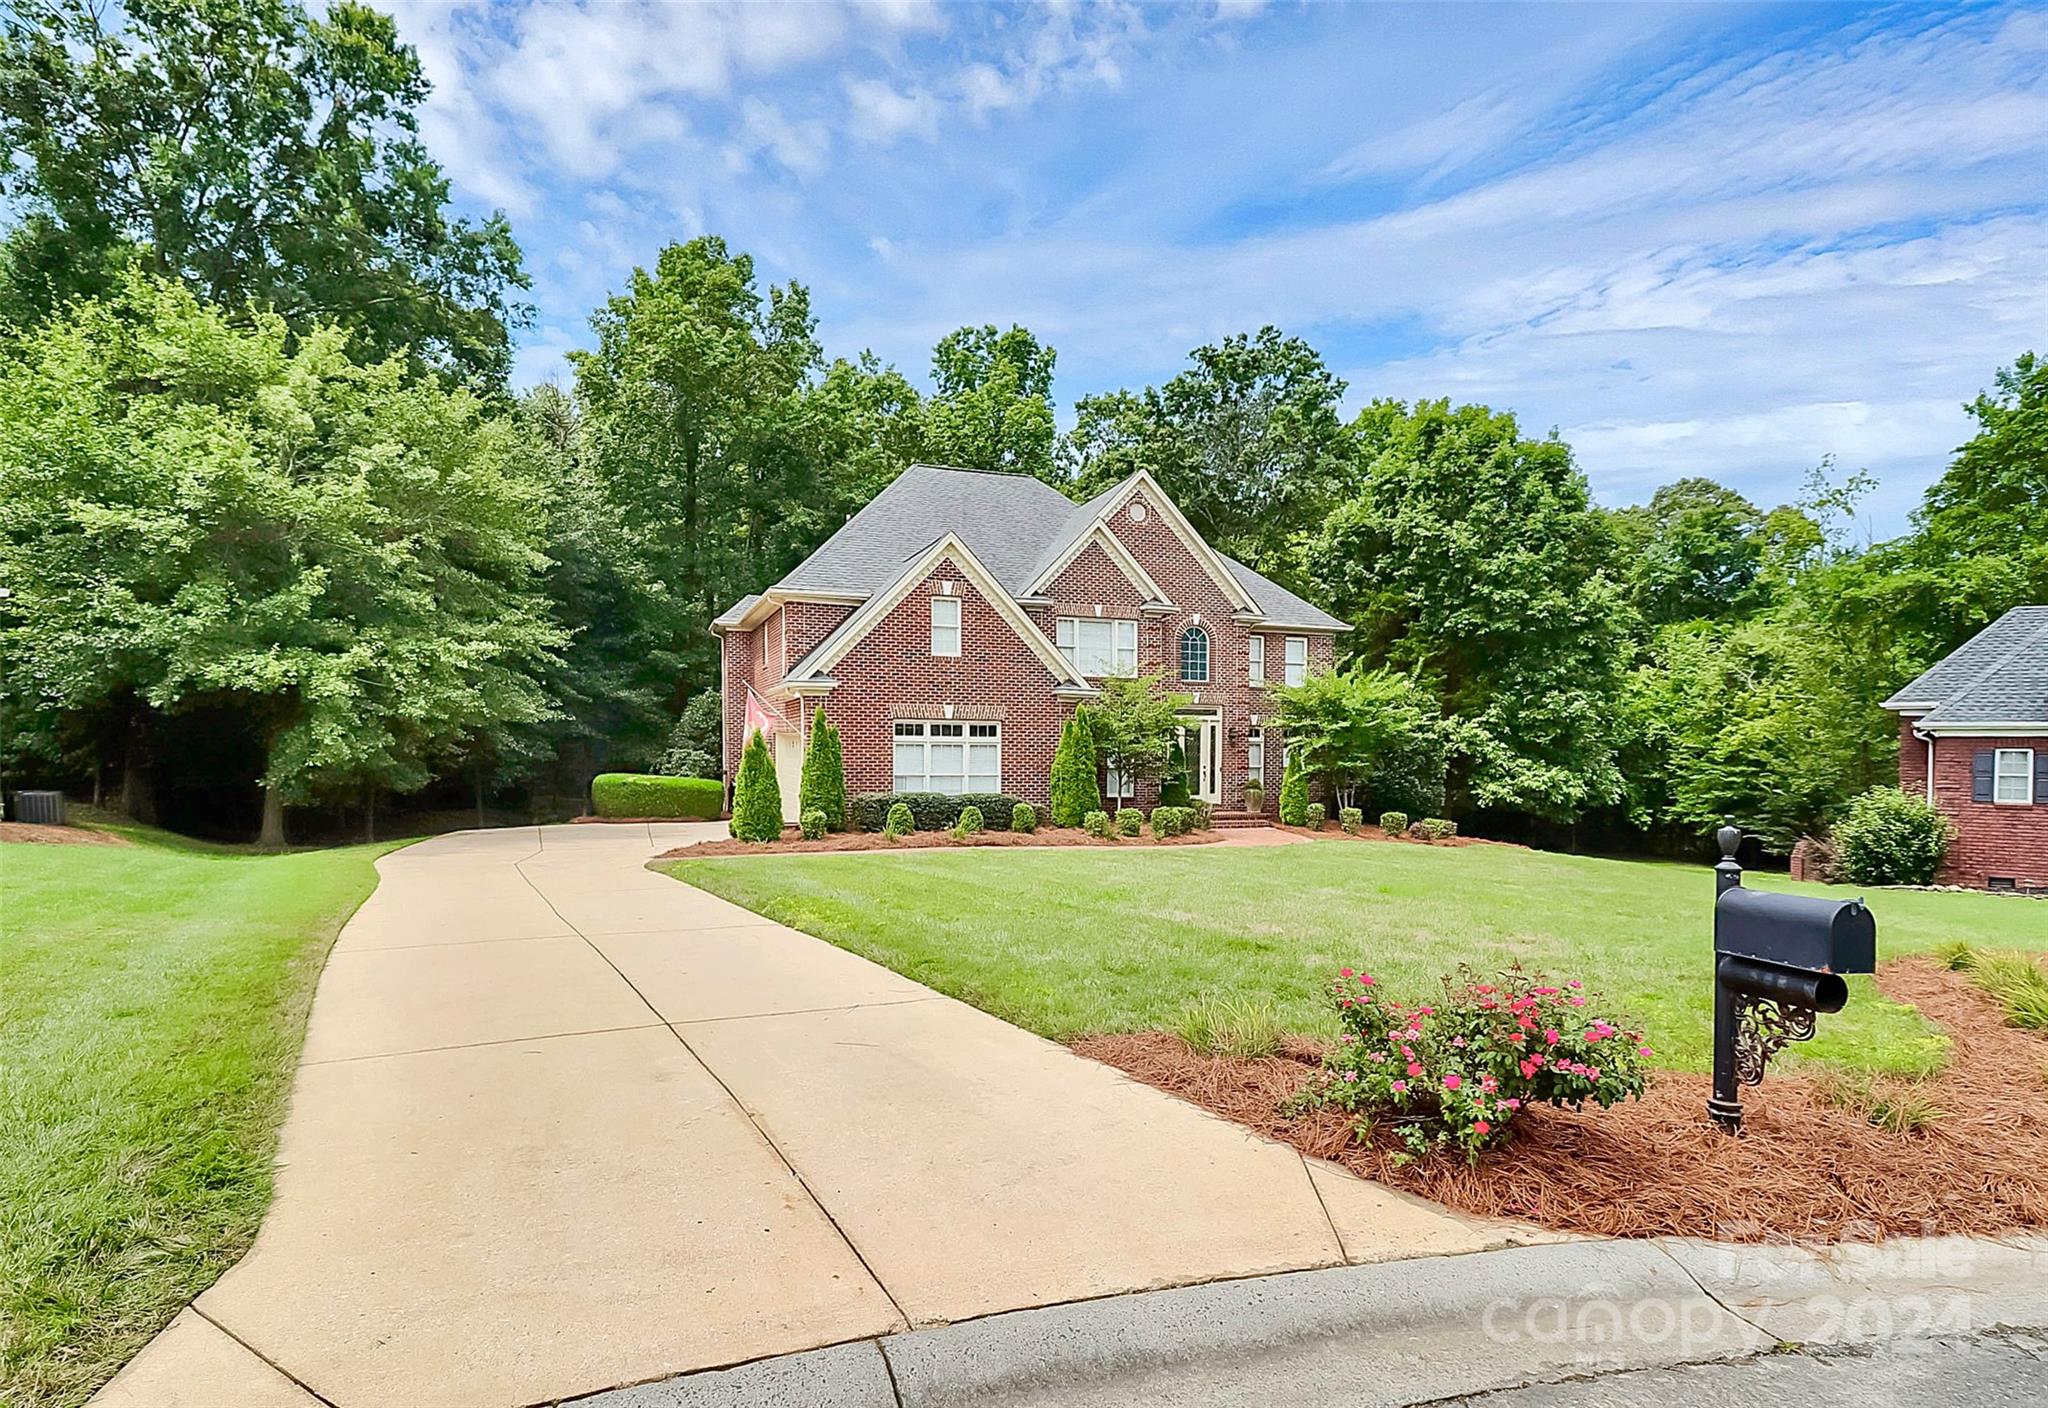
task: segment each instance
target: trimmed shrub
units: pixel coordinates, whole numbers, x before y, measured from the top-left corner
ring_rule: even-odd
[[[812,807],[801,814],[799,827],[802,838],[808,840],[822,839],[827,833],[827,817],[823,810]]]
[[[1184,806],[1158,806],[1151,813],[1150,823],[1155,837],[1168,838],[1185,834],[1192,829],[1194,814],[1192,807]]]
[[[1206,831],[1212,828],[1214,808],[1210,802],[1196,798],[1189,804],[1190,818],[1190,829],[1196,831]]]
[[[733,815],[730,825],[731,835],[740,840],[761,843],[774,841],[781,836],[783,807],[778,780],[762,734],[756,729],[746,745],[735,784]]]
[[[1300,772],[1296,755],[1290,752],[1284,772],[1279,798],[1279,813],[1282,824],[1293,826],[1306,826],[1306,810],[1309,804],[1307,779]]]
[[[1345,807],[1340,809],[1339,817],[1341,829],[1347,834],[1356,834],[1362,826],[1362,811],[1355,807]]]
[[[1326,809],[1323,803],[1309,803],[1304,807],[1302,825],[1309,829],[1319,831],[1323,828],[1326,818]]]
[[[1408,829],[1409,818],[1406,813],[1398,811],[1385,811],[1380,815],[1379,824],[1382,830],[1391,836],[1400,835]]]
[[[1055,756],[1050,776],[1051,818],[1053,826],[1068,827],[1082,825],[1087,812],[1101,809],[1102,803],[1098,782],[1096,753],[1092,734],[1079,709],[1067,720]]]
[[[1144,820],[1144,814],[1136,808],[1125,807],[1118,810],[1115,815],[1115,828],[1118,834],[1125,837],[1136,837],[1140,835]]]
[[[1105,839],[1111,838],[1113,834],[1111,818],[1107,812],[1100,810],[1093,810],[1086,813],[1082,821],[1083,828],[1089,835]]]
[[[799,799],[800,812],[819,810],[825,815],[829,831],[846,830],[847,799],[845,789],[842,746],[839,733],[820,708],[814,714],[810,743],[803,762]]]
[[[980,834],[985,826],[983,814],[978,807],[970,805],[963,808],[953,831],[957,839]],[[1011,820],[1014,824],[1014,810]]]
[[[593,811],[599,817],[615,817],[715,820],[723,813],[724,784],[716,779],[700,777],[678,777],[648,774],[606,773],[593,778],[591,793]]]
[[[1013,832],[1029,834],[1036,832],[1037,818],[1036,810],[1031,804],[1019,802],[1013,810],[1010,827]]]
[[[1833,829],[1832,841],[1841,872],[1851,883],[1926,885],[1934,881],[1954,835],[1952,824],[1938,808],[1895,787],[1878,786],[1852,800],[1844,817]]]
[[[1450,839],[1457,835],[1457,828],[1454,822],[1440,818],[1424,818],[1411,823],[1406,832],[1411,838],[1427,841],[1438,841]]]
[[[893,839],[912,833],[917,829],[910,806],[899,801],[890,807],[882,831],[885,837]]]
[[[872,831],[881,829],[890,810],[899,803],[909,808],[919,831],[947,830],[956,825],[963,811],[971,805],[981,811],[986,825],[1005,830],[1011,826],[1018,799],[1002,794],[971,794],[953,795],[920,792],[859,794],[850,801],[850,819],[855,830]]]

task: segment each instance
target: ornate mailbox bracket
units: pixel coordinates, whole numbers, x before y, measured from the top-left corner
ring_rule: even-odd
[[[1809,1040],[1815,1035],[1818,1013],[1813,1009],[1773,1000],[1738,994],[1734,997],[1737,1028],[1735,1039],[1735,1075],[1740,1084],[1752,1086],[1760,1084],[1769,1059],[1791,1042]]]

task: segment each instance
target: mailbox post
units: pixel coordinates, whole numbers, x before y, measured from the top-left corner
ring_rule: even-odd
[[[1716,834],[1724,856],[1716,867],[1714,1061],[1709,1116],[1730,1133],[1739,1132],[1742,1120],[1740,1086],[1760,1084],[1768,1059],[1790,1041],[1811,1039],[1818,1014],[1841,1011],[1849,996],[1843,974],[1874,971],[1876,922],[1861,900],[1842,902],[1748,890],[1741,885],[1742,871],[1735,858],[1742,832],[1729,825]]]

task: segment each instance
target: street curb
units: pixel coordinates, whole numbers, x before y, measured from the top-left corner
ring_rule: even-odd
[[[1202,1408],[1258,1402],[1351,1408],[1406,1405],[1577,1378],[1749,1358],[1792,1344],[1840,1346],[2048,1325],[2048,1239],[2026,1238],[2003,1243],[1937,1237],[1822,1250],[1667,1239],[1560,1243],[1226,1281],[1011,1312],[574,1399],[577,1408],[724,1408],[728,1405],[801,1404],[811,1408],[1012,1408],[1162,1404]]]

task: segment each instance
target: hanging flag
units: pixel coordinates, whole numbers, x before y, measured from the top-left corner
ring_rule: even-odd
[[[752,687],[748,685],[746,693],[744,737],[749,738],[757,731],[763,734],[764,738],[772,738],[774,734],[787,728],[787,724],[758,695]]]

